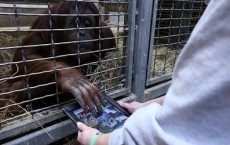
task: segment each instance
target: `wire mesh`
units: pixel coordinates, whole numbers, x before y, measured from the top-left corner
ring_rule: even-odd
[[[124,72],[126,67],[125,62],[129,56],[123,52],[127,51],[126,41],[128,37],[128,32],[123,30],[127,27],[128,7],[130,2],[122,0],[110,1],[83,0],[85,3],[94,5],[100,13],[95,13],[87,10],[83,11],[79,6],[82,0],[62,1],[55,0],[47,3],[46,1],[22,1],[0,2],[0,123],[6,123],[26,114],[25,110],[31,113],[39,112],[48,109],[58,107],[77,100],[67,93],[63,93],[58,83],[58,71],[73,69],[79,70],[84,74],[90,82],[97,85],[99,89],[110,93],[114,91],[119,92],[119,90],[125,89],[126,74]],[[64,27],[70,22],[66,20],[74,18],[89,19],[98,19],[98,25],[85,24],[84,28],[80,22],[73,27]],[[62,7],[62,3],[75,3],[75,9],[68,12],[63,11],[59,12],[54,11],[53,6]],[[80,40],[80,36],[82,31],[91,33],[96,32],[95,37]],[[108,37],[102,37],[105,29],[111,29],[113,34]],[[44,62],[48,62],[52,67],[40,70],[39,68]],[[76,35],[77,39],[70,39],[71,35],[65,35],[73,31],[78,33]],[[103,43],[110,43],[113,39],[116,45],[109,47],[105,47]],[[81,50],[81,44],[93,46],[85,50]],[[59,67],[59,62],[68,63],[65,67]],[[20,54],[20,59],[14,59],[16,51]],[[48,23],[44,27],[42,19],[47,19]],[[91,55],[90,60],[84,60],[85,55]],[[74,46],[76,50],[69,50],[68,46]],[[26,39],[34,40],[30,43],[25,43]],[[41,37],[43,41],[37,41],[37,37]],[[63,39],[59,40],[61,35],[64,35]],[[31,64],[39,64],[31,67]],[[33,55],[38,53],[39,57]],[[62,21],[55,21],[60,18]],[[34,79],[38,79],[34,84]],[[21,95],[25,99],[20,99]],[[88,22],[92,24],[97,22]],[[33,24],[35,27],[29,27]],[[49,78],[45,78],[45,76],[50,76]],[[36,20],[36,24],[32,23]],[[31,71],[32,68],[36,71]],[[60,22],[64,24],[55,23]],[[47,79],[50,81],[45,81]]]
[[[154,46],[152,53],[152,57],[150,69],[150,79],[155,80],[161,77],[171,74],[177,57],[183,47],[186,43],[193,29],[197,23],[204,11],[206,7],[204,0],[196,0],[192,1],[176,0],[172,1],[164,0],[159,0],[158,3],[155,32],[154,41]]]

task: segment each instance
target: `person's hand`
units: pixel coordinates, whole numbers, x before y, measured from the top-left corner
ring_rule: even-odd
[[[135,102],[129,103],[119,102],[120,106],[126,109],[131,113],[135,112],[136,110],[144,106],[144,103]]]
[[[89,127],[84,124],[80,122],[77,123],[77,124],[79,131],[78,130],[78,135],[77,140],[83,145],[89,145],[90,143],[90,141],[94,134],[95,135],[96,133],[100,133],[99,132],[97,129]]]
[[[135,112],[136,110],[140,108],[148,105],[152,103],[157,103],[161,105],[163,104],[164,99],[163,95],[162,97],[156,98],[143,103],[135,102],[129,103],[119,102],[120,106],[126,109],[131,113]]]

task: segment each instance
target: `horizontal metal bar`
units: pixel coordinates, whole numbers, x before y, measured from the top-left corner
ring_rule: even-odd
[[[176,44],[178,44],[183,45],[187,43],[187,41],[183,41],[181,42],[177,42],[165,44],[156,44],[155,46],[157,50],[159,48],[157,47],[161,47],[170,46]],[[176,49],[175,51],[177,51]]]
[[[125,68],[125,66],[123,65],[121,66],[116,66],[116,67],[105,70],[101,70],[98,72],[85,75],[88,77],[96,75],[98,75],[111,71],[115,71],[116,70]]]
[[[61,122],[54,125],[30,134],[22,137],[13,141],[3,144],[6,145],[26,145],[31,144],[35,145],[48,144],[52,143],[61,139],[66,136],[68,136],[72,134],[76,133],[77,129],[75,124],[70,120],[66,120],[66,121]],[[48,132],[50,135],[50,136],[46,133]]]
[[[166,30],[171,29],[177,29],[188,28],[195,27],[195,25],[188,25],[186,26],[178,26],[164,27],[157,27],[154,29],[159,31],[160,30],[168,29]]]
[[[123,78],[126,76],[124,75],[119,75],[119,76],[107,79],[100,81],[102,83],[113,80]],[[116,85],[115,87],[117,87]]]
[[[166,94],[171,84],[171,81],[167,81],[169,82],[162,83],[156,86],[146,89],[144,95],[145,93],[144,100],[146,101],[151,100],[158,97]]]
[[[110,91],[119,90],[125,87],[119,86],[113,86],[115,87],[110,87],[102,89],[108,92]]]
[[[121,96],[127,96],[130,92],[131,94],[131,90],[130,90],[126,88],[119,88],[121,89],[114,90],[109,92],[105,90],[104,90],[110,97],[114,99]]]
[[[115,36],[113,37],[109,37],[97,39],[84,40],[78,41],[61,42],[51,43],[44,44],[30,45],[17,46],[5,47],[0,48],[0,52],[2,50],[10,49],[21,48],[28,48],[35,47],[50,46],[56,45],[71,44],[83,42],[92,42],[104,40],[116,39],[123,38],[127,38],[127,36]]]
[[[29,27],[18,27],[20,28],[20,32],[42,32],[40,31],[47,32],[53,32],[66,31],[81,30],[85,30],[98,29],[100,30],[106,28],[111,28],[111,29],[119,27],[121,30],[125,27],[127,27],[127,25],[121,25],[113,23],[111,24],[107,25],[109,26],[92,27],[86,27],[72,28],[56,29],[32,29]],[[0,32],[18,32],[18,28],[16,27],[0,27]]]
[[[199,17],[192,17],[184,18],[180,17],[182,18],[158,18],[155,20],[160,21],[166,21],[179,20],[194,20],[194,19],[198,20],[201,18]]]
[[[48,5],[40,4],[22,4],[16,3],[16,7],[18,8],[25,9],[47,9],[48,7]],[[78,1],[83,1],[89,3],[93,3],[108,4],[129,4],[129,2],[123,2],[125,1],[117,2],[104,1],[100,1],[90,0],[92,1],[86,0],[77,0]],[[14,8],[13,4],[4,3],[0,3],[0,7],[3,8]],[[72,0],[72,1],[76,1],[76,0]]]
[[[38,5],[32,4],[16,4],[16,7],[19,8],[26,9],[24,8],[35,9],[44,9],[49,7],[46,5],[40,5],[36,4]],[[13,4],[4,3],[0,3],[0,8],[14,8]]]
[[[132,102],[136,100],[137,96],[135,94],[131,93],[128,93],[130,94],[126,97],[118,101],[119,103],[119,101],[124,102]]]
[[[96,16],[94,17],[99,16],[125,16],[130,14],[127,13],[122,13],[114,14],[116,13],[110,14],[112,13],[106,14],[58,14],[50,13],[52,14],[40,13],[41,14],[37,13],[16,13],[4,12],[0,12],[0,15],[13,16],[17,15],[18,16],[48,16],[55,17],[53,16],[58,17],[86,17],[90,16],[92,17]]]
[[[196,9],[197,8],[192,9],[188,9],[184,8],[186,9],[181,8],[183,9],[171,8],[172,9],[168,8],[162,8],[158,10],[158,11],[162,12],[163,10],[163,12],[166,11],[184,11],[184,12],[188,11],[197,12],[204,11],[204,10],[199,8],[198,10],[198,8]]]
[[[177,0],[171,1],[163,0],[158,2],[170,2],[168,3],[173,2],[181,2],[194,3],[204,3],[204,0],[195,0],[197,1],[191,0]]]
[[[181,36],[191,35],[191,33],[184,33],[182,34],[171,35],[161,36],[156,36],[155,39],[159,39],[168,38],[174,37]],[[187,42],[187,41],[186,40],[186,42]]]
[[[147,87],[149,85],[153,85],[157,83],[163,82],[171,79],[172,77],[172,73],[170,73],[159,77],[149,78],[151,79],[147,81]]]

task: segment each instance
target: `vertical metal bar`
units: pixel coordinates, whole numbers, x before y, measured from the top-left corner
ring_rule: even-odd
[[[120,12],[121,14],[120,10],[121,12],[120,8],[121,10],[121,5],[120,0],[118,0],[118,3],[116,3],[117,9],[117,14],[118,14],[117,18],[117,22],[116,22],[118,27],[117,28],[117,33],[116,31],[117,35],[116,42],[117,49],[119,49],[119,42],[120,36],[119,32],[120,28]]]
[[[58,88],[57,81],[58,83],[57,77],[56,66],[56,62],[55,58],[56,54],[54,43],[54,38],[53,29],[53,25],[51,13],[52,13],[51,11],[50,2],[48,2],[48,9],[49,17],[50,33],[51,43],[52,51],[51,49],[52,53],[53,58],[54,56],[53,60],[54,70],[54,75],[56,84],[55,86],[55,90],[57,94],[56,98],[57,102],[58,103],[59,103],[59,99]]]
[[[78,41],[77,46],[77,52],[75,52],[77,56],[78,64],[79,65],[81,65],[80,54],[80,45]],[[80,36],[79,35],[80,32],[79,27],[80,29],[79,22],[79,17],[74,18],[76,19],[77,34],[77,36],[78,40]],[[75,5],[76,3],[75,9],[77,15],[78,13],[78,0],[75,0]],[[81,68],[78,69],[81,70]]]
[[[138,12],[137,17],[137,24],[138,28],[137,28],[135,41],[134,60],[134,79],[132,91],[137,97],[137,101],[143,102],[144,100],[144,93],[146,81],[147,65],[147,64],[149,49],[150,32],[151,26],[151,20],[153,5],[154,1],[152,0],[138,0],[137,3],[137,8]]]
[[[101,72],[102,69],[101,68],[102,59],[101,56],[101,33],[102,35],[101,29],[101,25],[102,27],[101,22],[101,17],[102,19],[101,14],[101,2],[98,3],[99,17],[99,32],[98,30],[99,33],[98,40],[99,38],[98,43],[99,56],[99,60],[98,71]],[[105,85],[106,81],[103,85],[101,79],[99,82],[98,80],[98,84],[101,88],[104,84],[106,87],[106,83]],[[99,74],[99,78],[102,78],[102,74],[100,73]]]
[[[23,62],[24,71],[26,76],[25,75],[26,86],[28,94],[29,100],[33,99],[32,98],[30,90],[29,79],[27,75],[28,75],[28,71],[26,65],[26,61],[24,48],[21,47],[20,49],[21,49],[22,60]],[[17,26],[17,30],[19,39],[20,46],[24,45],[22,43],[22,38],[20,28],[19,16],[18,15],[16,4],[14,1],[13,4],[15,14],[15,18]],[[29,111],[31,111],[33,109],[32,102],[30,102],[29,106],[26,106]]]
[[[175,48],[177,48],[175,52],[174,59],[173,65],[174,63],[175,65],[175,63],[180,51],[178,49],[180,45],[180,40],[181,40],[180,36],[181,38],[180,33],[181,35],[181,29],[183,28],[179,28],[179,34],[178,32],[179,36],[177,38],[177,47]],[[183,1],[182,3],[184,4],[182,4],[181,19],[179,21],[179,26],[182,27],[182,23],[183,19],[185,16],[184,17],[185,13],[185,6],[186,2]]]
[[[147,78],[146,85],[149,85],[150,84],[151,72],[152,59],[153,55],[153,49],[155,49],[154,45],[155,41],[154,42],[155,35],[156,21],[157,17],[158,1],[159,0],[155,0],[154,3],[154,5],[152,11],[153,12],[151,29],[150,44],[149,46],[150,48],[148,56],[149,55],[148,63]]]
[[[175,4],[176,6],[175,1],[172,2],[172,7],[170,11],[169,27],[170,27],[168,34],[167,46],[165,54],[164,63],[163,69],[162,70],[162,74],[160,75],[164,75],[168,72],[166,72],[167,59],[168,59],[167,57],[170,47],[172,47],[172,44],[169,43],[174,43],[175,40],[174,39],[175,36],[171,36],[176,34],[175,33],[175,31],[174,33],[172,26],[173,28],[173,21],[178,21],[173,19],[175,18],[172,17],[176,17],[172,14],[174,14]]]
[[[192,13],[192,11],[190,11],[189,16],[188,24],[187,35],[186,35],[187,37],[186,42],[189,38],[190,36],[189,32],[190,34],[191,22],[193,18]],[[191,7],[189,5],[189,8],[193,10],[194,8],[194,3],[196,2],[192,1],[191,4],[192,2]]]
[[[126,61],[126,65],[125,74],[126,74],[125,79],[126,79],[125,86],[129,91],[131,91],[132,83],[132,75],[133,59],[134,51],[135,33],[136,29],[135,31],[136,24],[135,20],[136,16],[136,10],[137,0],[130,0],[129,2],[128,11],[129,15],[128,20],[128,38],[126,44],[127,42],[126,56],[128,56]],[[127,21],[125,20],[124,20],[125,22]]]
[[[154,54],[151,55],[154,55],[154,60],[151,59],[150,61],[154,61],[152,62],[154,63],[152,67],[153,67],[152,77],[156,77],[155,76],[158,70],[157,69],[156,65],[158,50],[158,45],[160,40],[159,39],[155,39],[155,36],[154,36],[153,41],[154,41],[152,45],[153,49],[150,49],[153,51],[154,48]],[[156,7],[156,18],[155,18],[156,20],[158,15],[159,18],[163,17],[161,16],[163,15],[161,9],[162,11],[162,5],[163,1],[160,2],[159,1]],[[156,27],[157,27],[157,34],[154,32],[154,35],[160,36],[160,28],[161,24],[159,19],[158,21],[158,25],[159,26],[155,26],[155,30],[154,31],[156,31]],[[151,67],[150,69],[150,77],[151,79]],[[151,82],[149,79],[149,85]],[[157,24],[157,19],[156,21]]]

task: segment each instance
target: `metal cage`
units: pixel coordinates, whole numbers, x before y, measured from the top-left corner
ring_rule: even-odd
[[[171,78],[171,74],[177,57],[183,47],[186,43],[193,29],[197,23],[204,11],[206,7],[205,1],[203,0],[188,1],[180,0],[171,1],[163,0],[159,0],[157,4],[155,5],[155,9],[157,9],[153,15],[152,30],[150,44],[149,63],[147,77],[146,85],[150,85],[156,83],[165,79]]]
[[[81,71],[91,83],[97,85],[100,90],[105,92],[116,100],[122,99],[126,101],[132,100],[145,101],[165,94],[170,84],[171,75],[176,59],[206,7],[204,0],[144,0],[66,0],[65,2],[71,2],[75,3],[74,13],[67,13],[63,11],[59,13],[53,11],[53,6],[64,2],[59,0],[41,1],[18,0],[8,1],[1,0],[0,3],[0,111],[0,144],[63,144],[75,137],[76,130],[74,125],[62,112],[62,107],[78,101],[72,97],[63,100],[62,96],[68,94],[62,91],[58,83],[58,72],[63,70],[74,69]],[[64,37],[62,41],[55,35],[76,31],[78,38],[81,30],[94,31],[97,38],[78,40],[70,40]],[[24,44],[24,37],[31,33],[41,34],[43,32],[47,33],[41,37],[50,39],[36,44]],[[42,62],[49,61],[52,65],[51,69],[31,72],[28,65],[34,62]],[[78,8],[78,3],[83,1],[89,4],[93,4],[100,13],[80,13],[81,9]],[[98,21],[98,26],[93,26],[81,27],[79,24],[79,17],[97,17]],[[56,27],[60,23],[67,25],[67,21],[53,21],[62,18],[70,18],[75,16],[77,21],[75,27]],[[39,28],[31,28],[32,23],[39,17],[43,17],[47,18],[48,26]],[[75,63],[71,63],[67,66],[59,68],[59,61],[69,57],[75,57]],[[70,51],[57,54],[56,49],[69,45],[77,46],[74,52]],[[81,43],[88,44],[96,44],[94,50],[81,51],[79,46]],[[26,58],[28,50],[34,50],[45,57]],[[115,46],[104,48],[103,42],[113,39],[115,43]],[[102,31],[109,28],[112,32],[113,36],[109,37],[102,37]],[[25,100],[15,101],[15,97],[22,92],[28,97]],[[32,91],[37,89],[38,94],[50,89],[50,85],[54,91],[38,96]],[[42,82],[44,74],[49,74],[52,81],[46,82]],[[86,62],[81,58],[85,55],[90,55],[94,58]],[[4,85],[8,82],[18,82],[19,79],[24,84],[22,88],[19,83]],[[19,52],[21,60],[14,59],[16,49]],[[49,54],[39,52],[43,48],[49,48]],[[31,83],[31,78],[42,81],[36,84]],[[36,102],[44,103],[44,105],[37,107]],[[52,103],[48,104],[50,98]]]
[[[12,138],[20,138],[22,133],[28,134],[28,132],[39,130],[40,127],[51,127],[53,130],[57,125],[53,129],[52,125],[63,121],[70,125],[70,123],[60,109],[67,104],[76,102],[76,98],[62,99],[64,94],[60,89],[58,82],[58,71],[70,69],[80,70],[92,84],[96,84],[100,90],[105,92],[114,98],[126,95],[131,92],[132,54],[128,54],[133,50],[133,35],[134,23],[130,23],[135,17],[134,9],[135,7],[132,2],[126,0],[110,1],[86,0],[87,1],[78,0],[58,1],[56,0],[47,2],[45,1],[16,1],[8,2],[1,1],[0,6],[0,63],[0,111],[1,143],[6,143]],[[81,27],[78,23],[73,27],[58,27],[55,20],[65,18],[66,21],[72,17],[83,20],[98,17],[93,23],[98,20],[98,26],[89,26]],[[57,12],[53,10],[54,5],[61,5],[61,3],[75,3],[75,13]],[[40,71],[31,71],[28,65],[38,62],[48,62],[53,66],[48,69]],[[46,37],[51,40],[45,41],[41,41],[35,44],[25,43],[25,38],[31,34],[37,34],[36,36]],[[59,40],[57,34],[63,34],[77,30],[79,40]],[[100,13],[87,12],[81,13],[80,5],[83,1],[87,5],[94,5]],[[80,36],[84,30],[98,34],[95,38],[80,40]],[[48,26],[34,27],[30,27],[34,21],[38,23],[44,18],[48,18]],[[69,45],[76,46],[76,50],[58,54],[58,51],[66,51],[58,49]],[[52,72],[51,81],[45,82],[42,81],[44,75]],[[39,96],[34,97],[34,92],[39,93],[52,88],[54,92],[48,92]],[[105,29],[110,29],[114,35],[107,37],[103,37]],[[115,46],[104,48],[103,42],[111,43],[110,39],[115,42]],[[35,52],[43,57],[29,57],[26,56],[31,52]],[[45,132],[44,138],[48,134],[48,138],[45,143],[53,142],[52,136]],[[87,44],[97,44],[96,49],[88,50]],[[59,61],[71,64],[58,69]],[[18,101],[18,94],[23,94],[27,96],[26,99]],[[85,55],[90,55],[91,57],[96,57],[91,60],[84,60]],[[33,78],[42,79],[39,83],[33,84]],[[35,107],[36,102],[43,103],[42,107]],[[66,130],[66,134],[73,134],[75,130]],[[15,59],[17,53],[20,54],[21,60]],[[87,50],[80,50],[81,43]],[[48,52],[38,52],[44,48],[46,48]],[[69,62],[65,61],[70,58],[74,58]],[[44,32],[49,35],[44,35],[39,32]],[[11,128],[9,124],[16,124]],[[55,140],[61,139],[58,136]],[[27,128],[22,127],[27,124]],[[17,133],[13,132],[16,128]],[[20,86],[22,81],[24,85]],[[47,103],[52,100],[51,104]],[[65,26],[67,22],[63,22]],[[40,68],[39,64],[36,68]],[[76,63],[72,62],[75,59]]]

